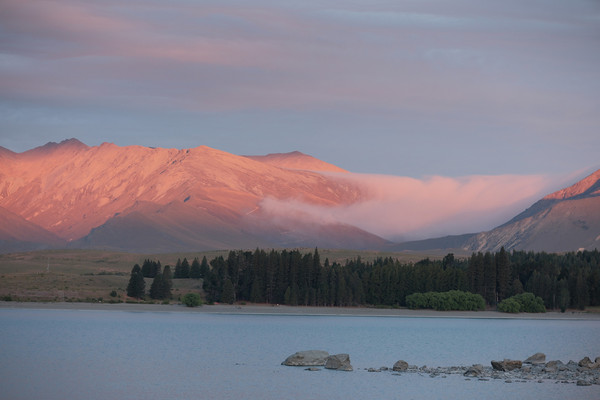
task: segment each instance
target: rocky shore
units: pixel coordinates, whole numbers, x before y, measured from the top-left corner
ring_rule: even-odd
[[[574,384],[581,386],[600,385],[600,357],[596,357],[593,362],[588,356],[577,362],[571,360],[565,363],[559,360],[553,360],[546,362],[546,356],[542,353],[537,353],[523,361],[506,359],[498,361],[492,360],[489,367],[478,364],[467,366],[433,367],[411,365],[403,360],[399,360],[391,367],[365,368],[366,371],[376,373],[388,372],[396,375],[412,373],[422,375],[428,375],[432,378],[445,378],[449,375],[463,375],[466,380],[474,380],[487,381],[492,379],[497,380],[502,380],[507,383],[532,381],[540,383],[549,382],[568,384]],[[329,369],[345,371],[352,371],[349,354],[343,354],[330,356],[327,352],[320,350],[309,350],[295,353],[282,362],[282,365],[295,366],[304,366],[307,371],[320,371],[319,366]],[[343,359],[343,363],[337,362]]]

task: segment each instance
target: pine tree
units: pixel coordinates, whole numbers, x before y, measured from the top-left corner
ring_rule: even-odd
[[[161,299],[165,298],[163,290],[164,290],[163,276],[162,273],[158,273],[154,278],[150,288],[150,297],[153,299]]]
[[[204,279],[210,272],[210,268],[207,261],[206,256],[203,256],[203,258],[200,267],[200,277]]]
[[[230,279],[226,278],[223,285],[223,290],[221,296],[221,302],[231,304],[235,303],[234,289],[233,285]]]
[[[589,304],[589,295],[588,290],[587,283],[583,276],[583,272],[580,268],[577,273],[576,283],[575,304],[580,310],[584,310],[585,306]]]
[[[558,297],[558,305],[562,313],[563,312],[564,313],[568,307],[570,303],[570,293],[568,287],[568,283],[566,279],[562,279],[558,281],[558,288],[559,292]]]
[[[152,275],[152,265],[150,260],[149,259],[145,259],[141,268],[142,273],[144,277],[150,278],[154,277]]]
[[[497,282],[496,271],[496,267],[495,262],[490,252],[486,252],[484,256],[484,298],[486,301],[486,303],[491,305],[496,304],[496,286]]]
[[[174,274],[173,278],[178,279],[182,277],[181,262],[181,261],[178,257],[178,259],[175,266]]]
[[[169,265],[165,265],[162,275],[162,298],[165,299],[170,299],[172,295],[171,291],[172,289],[172,275],[171,270]]]
[[[185,257],[181,263],[181,267],[180,278],[186,279],[190,277],[190,266],[188,261]]]
[[[495,257],[496,263],[496,276],[497,282],[498,300],[500,301],[508,297],[508,293],[510,282],[510,261],[507,253],[503,246],[498,254],[497,252]]]
[[[189,274],[190,278],[195,279],[200,279],[201,277],[201,271],[200,264],[197,257],[193,259],[193,261],[190,268],[190,272]]]
[[[132,269],[129,282],[127,288],[127,293],[128,297],[141,298],[145,295],[145,284],[144,277],[138,264],[135,264]]]

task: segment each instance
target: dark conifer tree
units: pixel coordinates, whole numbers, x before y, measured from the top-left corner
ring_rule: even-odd
[[[190,276],[190,266],[188,261],[185,257],[181,263],[181,267],[180,278],[185,279],[189,278]]]
[[[497,284],[498,300],[500,301],[508,297],[508,293],[510,284],[510,262],[508,254],[502,246],[499,253],[496,253],[495,257],[496,263],[496,274]]]
[[[483,296],[486,301],[486,303],[492,305],[496,304],[496,286],[497,282],[496,269],[496,265],[493,257],[490,252],[486,252],[483,259],[484,267],[484,292]]]
[[[566,279],[561,279],[558,283],[558,288],[559,292],[558,297],[558,306],[563,314],[570,305],[570,293],[568,287],[568,283]]]
[[[153,299],[163,299],[165,298],[164,293],[164,286],[163,277],[162,273],[158,273],[154,278],[151,285],[150,290],[150,297]]]
[[[176,263],[173,278],[178,279],[182,278],[182,266],[181,259],[178,258],[177,262]]]
[[[206,256],[203,256],[203,258],[200,267],[200,276],[201,278],[205,278],[210,271],[210,268],[207,261]]]
[[[150,260],[149,259],[145,259],[141,268],[142,274],[145,277],[150,278],[154,277],[152,275],[152,264]]]
[[[195,257],[191,265],[189,274],[190,278],[194,279],[198,279],[201,278],[201,272],[200,263],[197,257]]]
[[[576,284],[575,303],[576,307],[581,310],[585,309],[585,307],[589,302],[589,294],[586,280],[584,279],[583,274],[582,268],[580,268],[577,273]]]
[[[145,295],[145,283],[144,278],[139,265],[136,263],[132,269],[129,282],[127,288],[127,293],[128,297],[141,298]]]
[[[232,304],[235,302],[235,296],[233,284],[229,278],[226,278],[223,284],[223,289],[221,295],[221,302],[225,303]]]
[[[172,274],[171,269],[169,265],[165,265],[162,275],[162,293],[163,299],[170,299],[172,295]]]

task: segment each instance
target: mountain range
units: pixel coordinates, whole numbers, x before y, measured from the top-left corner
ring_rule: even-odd
[[[299,152],[272,154],[264,156],[238,156],[204,146],[181,150],[133,146],[121,147],[108,143],[90,147],[73,138],[59,143],[51,143],[18,154],[0,146],[0,253],[45,248],[97,248],[145,253],[264,247],[311,247],[383,250],[458,248],[471,251],[506,249],[561,251],[600,247],[600,170],[570,187],[548,195],[508,222],[488,232],[397,244],[352,225],[312,217],[300,210],[275,212],[264,204],[295,202],[317,207],[337,207],[369,200],[369,193],[363,187],[344,177],[348,172],[336,166]]]

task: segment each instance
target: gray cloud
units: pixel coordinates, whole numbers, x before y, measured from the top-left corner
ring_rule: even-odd
[[[298,149],[355,171],[378,171],[401,175],[443,174],[564,172],[588,166],[597,159],[592,149],[599,146],[600,53],[595,51],[600,41],[600,5],[583,1],[513,1],[497,3],[467,0],[454,2],[351,3],[339,1],[315,2],[255,2],[115,1],[89,2],[81,0],[43,1],[5,0],[0,11],[0,106],[0,129],[55,141],[74,136],[92,144],[110,141],[129,144],[149,132],[145,144],[178,147],[206,144],[237,153],[261,152],[241,146],[244,142],[263,143],[268,152]],[[0,143],[24,151],[31,141],[5,141],[15,134],[1,134]],[[162,143],[157,127],[166,127],[170,143]],[[50,119],[54,128],[43,130]]]

